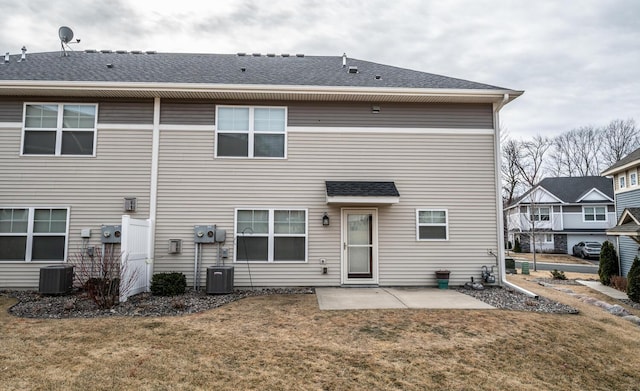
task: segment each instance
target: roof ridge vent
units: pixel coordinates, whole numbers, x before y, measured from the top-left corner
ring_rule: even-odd
[[[130,53],[133,54],[141,54],[144,52],[141,50],[131,50]]]
[[[352,73],[353,74],[358,73],[358,67],[356,66],[349,66],[348,69],[348,73]]]
[[[103,49],[101,50],[100,51],[100,52],[105,54],[112,53],[112,50],[107,49]]]
[[[261,53],[252,53],[252,56],[256,57],[260,57],[261,55]]]
[[[85,53],[97,53],[97,50],[95,49],[87,49],[86,48]]]
[[[154,50],[149,50],[145,52],[147,53],[145,54],[149,54],[149,55],[153,54],[157,54],[158,53]]]
[[[239,52],[238,51],[237,56],[242,57],[246,56],[246,53],[244,52]]]
[[[266,53],[267,57],[275,57],[275,53],[267,53],[267,55]]]
[[[302,58],[306,56],[302,53],[298,53],[300,54],[296,54],[296,57]]]
[[[116,53],[119,54],[126,54],[127,52],[127,50],[116,50]]]
[[[282,55],[281,53],[281,57],[288,57],[291,55],[287,53],[283,53]]]

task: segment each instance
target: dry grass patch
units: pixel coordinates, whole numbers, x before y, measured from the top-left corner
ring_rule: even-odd
[[[536,253],[536,262],[549,263],[572,264],[581,264],[592,265],[595,263],[567,254],[554,254]],[[519,260],[529,261],[530,263],[533,262],[533,253],[518,253],[510,252],[507,256]]]
[[[5,313],[12,300],[0,296],[0,364],[0,389],[65,390],[353,390],[541,390],[637,390],[640,383],[637,353],[640,349],[640,328],[578,302],[568,302],[584,311],[578,315],[555,315],[494,310],[389,310],[319,311],[315,295],[281,295],[249,298],[199,314],[179,317],[40,320],[14,318]],[[531,283],[530,289],[546,290]]]

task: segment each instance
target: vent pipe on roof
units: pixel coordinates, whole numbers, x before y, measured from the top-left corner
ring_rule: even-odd
[[[6,52],[4,58],[4,63],[9,63],[10,59],[10,53],[8,52]]]
[[[24,45],[21,49],[22,53],[19,62],[26,61],[26,55],[27,49]]]
[[[346,67],[347,57],[346,53],[343,53],[342,58],[342,66],[343,68]]]

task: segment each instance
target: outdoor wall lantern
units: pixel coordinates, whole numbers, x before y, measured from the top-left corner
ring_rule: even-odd
[[[329,226],[330,224],[330,219],[327,213],[325,212],[322,218],[322,225],[325,226]]]

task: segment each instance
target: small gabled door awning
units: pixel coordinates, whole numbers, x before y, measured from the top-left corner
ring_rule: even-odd
[[[327,204],[346,204],[369,205],[387,205],[399,203],[400,195],[396,187],[394,182],[380,182],[358,181],[326,181],[326,196]]]
[[[640,243],[640,208],[625,208],[616,225],[606,231],[607,235],[620,236],[628,236],[635,241]]]

